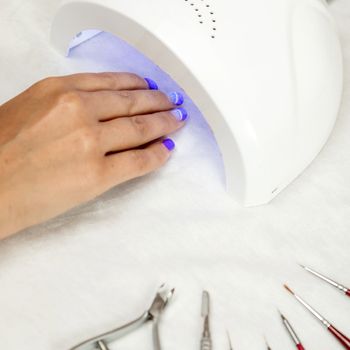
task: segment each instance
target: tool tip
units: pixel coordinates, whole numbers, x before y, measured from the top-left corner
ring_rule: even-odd
[[[267,350],[272,350],[266,338],[266,336],[264,336],[265,343],[267,347]]]
[[[232,344],[230,336],[228,329],[226,332],[229,344],[229,349],[232,350],[233,350]]]
[[[202,296],[202,307],[201,311],[202,317],[209,315],[209,306],[210,302],[209,297],[210,299],[208,291],[203,291]]]
[[[159,288],[157,293],[166,303],[172,298],[175,291],[175,288],[173,288],[171,289],[167,284],[163,283]]]
[[[277,310],[280,315],[283,321],[284,319],[285,321],[285,317],[279,309],[277,309]]]
[[[301,268],[306,269],[306,266],[302,264],[298,263],[300,264],[298,264]]]
[[[293,295],[295,295],[295,293],[288,287],[289,286],[285,284],[283,285],[285,289]]]

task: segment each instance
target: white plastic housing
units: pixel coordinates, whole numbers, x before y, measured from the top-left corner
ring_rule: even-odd
[[[228,192],[232,194],[244,205],[249,206],[267,203],[306,168],[325,144],[334,125],[341,99],[343,82],[342,56],[336,29],[324,0],[109,0],[64,0],[61,5],[52,25],[52,42],[61,52],[66,52],[69,44],[78,32],[88,29],[107,31],[125,40],[151,59],[179,83],[201,110],[213,131],[222,153],[225,167]]]

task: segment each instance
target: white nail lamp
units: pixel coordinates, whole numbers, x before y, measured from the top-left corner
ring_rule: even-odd
[[[342,56],[335,26],[327,8],[326,0],[64,0],[61,5],[53,23],[51,36],[53,44],[62,52],[66,52],[69,44],[79,31],[90,29],[107,31],[118,36],[137,48],[173,77],[185,90],[201,110],[213,131],[223,156],[228,191],[244,205],[249,206],[267,203],[303,171],[317,155],[328,139],[336,119],[341,99],[343,83]]]

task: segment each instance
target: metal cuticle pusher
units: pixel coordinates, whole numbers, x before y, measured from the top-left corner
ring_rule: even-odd
[[[201,314],[204,319],[203,331],[201,339],[200,350],[211,350],[212,348],[212,343],[209,324],[210,303],[210,297],[208,292],[207,291],[203,291],[202,298],[202,303]]]

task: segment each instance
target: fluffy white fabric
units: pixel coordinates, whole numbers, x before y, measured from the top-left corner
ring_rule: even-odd
[[[291,185],[269,205],[250,209],[241,208],[224,192],[224,178],[220,155],[213,136],[198,110],[187,100],[186,105],[190,112],[190,119],[185,129],[176,135],[177,148],[167,166],[157,173],[115,188],[94,201],[45,224],[38,226],[0,243],[0,348],[11,350],[65,350],[81,340],[124,323],[139,315],[150,303],[158,286],[165,281],[176,287],[176,296],[164,315],[161,325],[161,335],[165,349],[198,349],[202,322],[200,316],[200,301],[202,288],[208,289],[212,297],[212,335],[215,349],[227,349],[226,329],[230,331],[235,349],[247,350],[264,349],[263,334],[268,338],[273,349],[293,349],[293,345],[281,325],[277,311],[277,306],[288,317],[303,340],[306,348],[322,350],[341,349],[336,341],[282,289],[282,283],[287,282],[339,328],[349,334],[350,301],[330,287],[302,271],[297,262],[309,265],[350,286],[349,270],[350,222],[350,72],[350,5],[348,0],[337,0],[330,5],[338,23],[345,56],[345,88],[344,99],[338,122],[327,145],[312,165]],[[178,89],[171,79],[150,63],[141,63],[132,48],[124,47],[108,34],[102,34],[74,50],[70,59],[62,57],[50,47],[48,40],[49,27],[58,0],[0,0],[0,103],[5,101],[42,77],[86,70],[130,70],[155,79],[166,92]],[[115,344],[112,349],[152,349],[151,330],[147,327]]]

